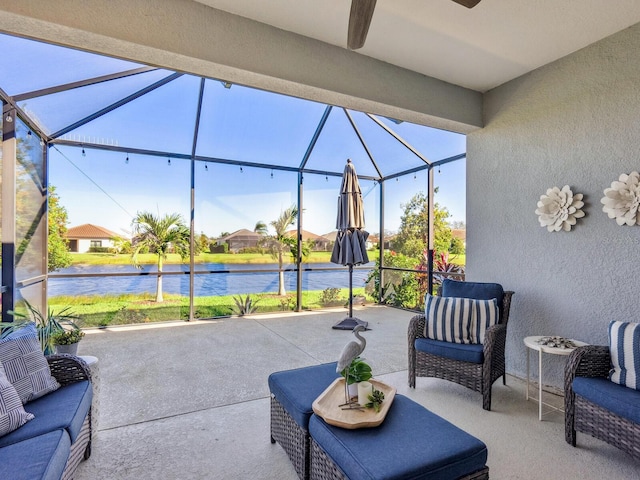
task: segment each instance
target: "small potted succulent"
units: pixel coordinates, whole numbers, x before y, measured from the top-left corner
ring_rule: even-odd
[[[72,327],[74,328],[59,330],[52,335],[52,341],[58,354],[65,353],[75,355],[77,354],[78,344],[85,334],[84,332],[77,327]]]

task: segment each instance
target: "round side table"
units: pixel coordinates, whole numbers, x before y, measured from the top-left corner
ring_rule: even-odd
[[[542,376],[542,359],[543,353],[553,355],[567,356],[578,347],[587,345],[589,344],[575,340],[570,340],[577,346],[574,348],[562,348],[543,345],[537,342],[546,336],[530,336],[523,339],[527,349],[527,373],[526,400],[529,400],[530,370],[530,350],[538,351],[538,391],[539,419],[541,422],[543,416],[542,407],[544,405],[556,411],[563,411],[565,410],[543,402],[543,396],[542,387],[543,383]]]

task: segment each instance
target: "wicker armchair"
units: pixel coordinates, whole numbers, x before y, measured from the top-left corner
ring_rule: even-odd
[[[408,376],[409,386],[415,388],[417,376],[439,378],[454,382],[481,393],[483,397],[483,409],[491,410],[491,386],[499,377],[503,376],[503,384],[506,384],[505,369],[505,349],[507,325],[509,318],[511,299],[514,292],[505,290],[501,303],[499,323],[487,329],[482,349],[483,357],[482,363],[475,363],[453,359],[429,353],[416,349],[415,343],[417,339],[424,338],[426,318],[424,314],[417,315],[410,320],[408,331]]]
[[[610,347],[593,345],[576,348],[569,356],[565,368],[565,379],[564,383],[565,393],[565,440],[575,448],[576,444],[576,431],[582,432],[604,441],[628,453],[637,459],[640,459],[640,425],[578,395],[573,390],[573,382],[576,377],[607,378],[611,367]],[[637,396],[640,400],[640,391]]]

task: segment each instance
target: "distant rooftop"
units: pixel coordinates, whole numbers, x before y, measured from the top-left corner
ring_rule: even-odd
[[[103,227],[91,224],[84,224],[78,226],[69,228],[66,234],[66,238],[81,239],[110,239],[119,235]]]

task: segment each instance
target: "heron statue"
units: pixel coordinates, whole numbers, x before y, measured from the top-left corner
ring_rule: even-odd
[[[366,327],[362,325],[358,325],[352,331],[358,341],[350,341],[343,349],[337,362],[336,372],[340,373],[346,369],[345,374],[345,404],[341,405],[342,406],[346,405],[349,409],[353,402],[351,402],[348,390],[349,368],[354,359],[361,355],[366,346],[366,339],[361,336],[360,332],[365,331]]]

